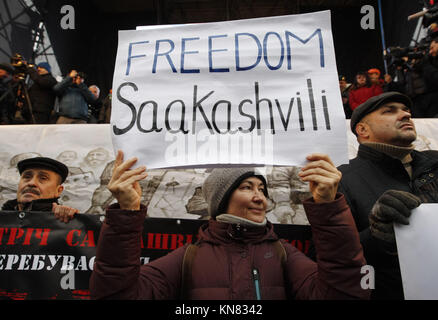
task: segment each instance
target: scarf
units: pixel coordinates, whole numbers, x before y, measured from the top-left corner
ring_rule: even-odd
[[[405,169],[412,179],[412,167],[411,165],[412,159],[411,152],[416,148],[412,144],[408,147],[402,147],[389,144],[373,142],[364,142],[363,144],[374,149],[383,153],[393,158],[400,160],[404,166]]]

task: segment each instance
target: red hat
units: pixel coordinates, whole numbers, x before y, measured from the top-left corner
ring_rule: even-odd
[[[368,70],[368,74],[373,73],[377,73],[380,77],[380,70],[376,68],[373,68]]]
[[[56,160],[50,158],[44,157],[33,157],[35,158],[30,158],[22,160],[17,163],[17,167],[20,174],[21,175],[26,169],[31,168],[42,168],[47,169],[53,171],[61,176],[61,184],[65,181],[68,175],[68,167],[62,163]]]
[[[386,92],[379,95],[370,98],[365,102],[360,105],[356,108],[354,110],[351,117],[350,124],[351,129],[353,133],[357,136],[357,134],[355,130],[356,126],[360,121],[363,118],[368,114],[376,110],[386,103],[393,102],[399,102],[411,109],[413,105],[412,100],[406,95],[402,94],[398,92]]]

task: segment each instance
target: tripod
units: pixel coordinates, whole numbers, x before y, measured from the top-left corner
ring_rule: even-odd
[[[14,96],[15,92],[15,112],[13,120],[15,124],[24,124],[27,122],[23,116],[23,109],[26,104],[30,114],[30,119],[32,124],[35,124],[35,120],[34,118],[32,106],[28,92],[28,90],[24,78],[19,75],[18,80],[15,84],[8,89],[0,98],[0,103],[10,94]]]

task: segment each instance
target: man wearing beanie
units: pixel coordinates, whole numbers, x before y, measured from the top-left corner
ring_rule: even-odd
[[[59,124],[83,124],[87,123],[89,116],[88,109],[89,111],[89,104],[93,104],[97,99],[89,89],[85,83],[85,79],[86,75],[82,72],[78,72],[75,70],[71,70],[69,74],[59,83],[55,85],[54,89],[59,99],[59,116],[56,123]]]
[[[359,232],[367,263],[375,268],[375,289],[372,293],[372,299],[403,299],[404,297],[393,227],[394,222],[408,224],[411,210],[422,203],[438,202],[438,151],[429,151],[417,152],[412,144],[416,139],[416,131],[411,116],[412,101],[406,96],[397,92],[388,92],[371,98],[354,110],[351,119],[351,129],[357,137],[359,147],[357,157],[351,160],[349,164],[340,166],[339,169],[343,174],[340,184],[339,191],[344,194],[350,207]]]
[[[307,157],[308,162],[299,173],[300,178],[309,184],[313,197],[303,203],[311,227],[318,258],[316,263],[287,242],[278,240],[272,225],[266,218],[267,199],[268,195],[266,180],[255,168],[215,168],[205,181],[202,188],[211,219],[200,228],[197,242],[193,245],[185,245],[145,265],[140,265],[141,239],[147,208],[140,204],[141,192],[139,181],[147,176],[146,167],[130,168],[137,162],[136,157],[123,162],[123,153],[119,151],[115,161],[113,174],[108,187],[118,202],[107,209],[105,219],[100,232],[94,268],[90,281],[91,296],[95,299],[191,299],[195,300],[314,299],[369,299],[369,290],[361,287],[361,269],[366,263],[352,216],[342,194],[336,192],[341,175],[326,154],[312,154]]]
[[[36,124],[50,124],[50,117],[54,107],[56,95],[52,88],[58,83],[52,75],[50,66],[46,61],[38,64],[36,69],[32,67],[28,67],[28,73],[33,81],[33,83],[29,89],[29,96],[31,101],[33,114]]]

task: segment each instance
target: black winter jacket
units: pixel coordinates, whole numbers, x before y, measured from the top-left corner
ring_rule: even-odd
[[[51,198],[49,199],[39,199],[29,202],[24,211],[52,211],[52,203],[55,203],[54,202],[58,204],[58,199],[60,198]],[[17,206],[18,204],[17,199],[12,199],[14,200],[9,200],[4,203],[1,210],[18,211]]]
[[[372,299],[400,299],[404,298],[398,259],[398,255],[390,255],[384,250],[386,244],[370,236],[368,216],[377,199],[386,191],[392,189],[404,191],[415,194],[425,203],[438,203],[438,151],[412,151],[412,180],[400,161],[365,145],[360,145],[357,157],[351,160],[348,165],[342,165],[338,168],[343,174],[338,191],[344,194],[350,207],[359,232],[367,263],[375,268],[376,274],[375,283],[376,287],[372,295]]]
[[[319,260],[315,263],[294,247],[284,242],[286,257],[285,266],[277,257],[274,244],[277,238],[270,223],[263,227],[243,227],[210,220],[207,226],[201,227],[199,234],[199,249],[191,264],[190,279],[187,284],[187,299],[206,300],[250,300],[256,298],[257,288],[253,277],[255,269],[260,286],[261,299],[368,299],[370,292],[361,288],[361,269],[366,263],[351,214],[343,196],[339,193],[334,201],[326,203],[314,203],[312,199],[302,202],[312,228],[313,237]],[[94,267],[90,282],[91,297],[95,299],[176,299],[181,296],[182,271],[183,259],[186,247],[181,247],[164,256],[140,267],[140,241],[146,210],[145,206],[139,211],[122,211],[117,203],[107,209],[105,221],[101,228]]]

